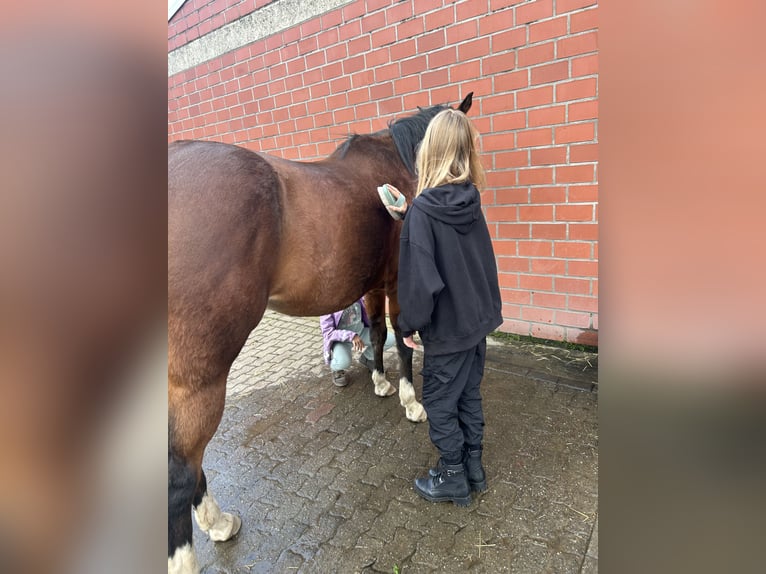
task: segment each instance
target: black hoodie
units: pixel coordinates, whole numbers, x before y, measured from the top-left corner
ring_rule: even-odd
[[[401,310],[398,322],[405,337],[416,331],[420,333],[426,352],[436,355],[451,353],[469,349],[477,344],[489,333],[502,324],[502,302],[500,296],[495,258],[487,225],[481,209],[479,192],[470,181],[425,189],[412,203],[406,214],[400,238],[398,297]]]

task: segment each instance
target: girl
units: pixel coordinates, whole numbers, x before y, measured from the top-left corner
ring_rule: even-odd
[[[363,352],[358,361],[370,370],[374,371],[374,359],[369,328],[370,324],[362,298],[345,309],[320,317],[320,326],[323,336],[323,355],[327,364],[331,367],[333,382],[336,386],[347,386],[347,381],[345,370],[349,368],[352,360],[352,350]],[[390,348],[395,342],[394,336],[389,329],[383,350]]]
[[[424,478],[415,479],[415,491],[430,502],[451,501],[458,505],[470,504],[470,491],[483,492],[487,487],[481,460],[484,422],[480,391],[485,359],[486,335],[502,324],[501,303],[495,258],[477,187],[484,185],[484,175],[476,147],[477,133],[465,113],[448,108],[435,116],[429,125],[417,155],[418,185],[411,208],[387,206],[390,211],[405,214],[400,240],[398,291],[400,308],[399,323],[407,345],[416,349],[411,336],[417,330],[423,343],[423,403],[428,416],[430,439],[441,455],[439,462]],[[401,194],[392,186],[388,186],[396,198]]]

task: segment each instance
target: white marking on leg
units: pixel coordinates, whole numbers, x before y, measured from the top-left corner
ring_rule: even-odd
[[[399,381],[399,389],[400,403],[406,410],[406,415],[407,419],[413,422],[423,422],[427,419],[427,415],[423,406],[416,399],[414,388],[410,381],[403,377]]]
[[[194,550],[188,542],[183,546],[176,549],[173,556],[168,558],[168,574],[199,574],[200,570]]]
[[[375,385],[375,394],[379,396],[389,396],[395,393],[396,389],[389,383],[385,377],[384,373],[382,373],[375,368],[372,373],[372,379]]]
[[[211,540],[216,541],[224,541],[233,537],[239,530],[241,526],[241,519],[237,516],[230,513],[222,512],[214,498],[209,492],[206,492],[198,506],[193,511],[195,519],[200,528],[207,533]]]

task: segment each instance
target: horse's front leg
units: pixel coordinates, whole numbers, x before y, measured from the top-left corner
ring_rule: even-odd
[[[413,422],[423,422],[427,420],[427,414],[422,404],[417,401],[413,384],[413,371],[412,366],[413,350],[409,347],[405,345],[398,323],[399,308],[395,293],[389,295],[389,313],[395,333],[400,366],[399,393],[400,403],[405,409],[407,419]]]
[[[387,334],[387,330],[385,322],[385,293],[382,289],[378,289],[368,292],[365,296],[365,305],[370,323],[370,339],[373,347],[374,355],[374,368],[372,374],[372,379],[375,386],[375,394],[379,396],[388,396],[392,395],[396,392],[396,388],[391,385],[385,377],[385,373],[383,361],[383,352]]]

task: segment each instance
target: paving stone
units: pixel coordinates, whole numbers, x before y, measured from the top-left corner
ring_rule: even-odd
[[[210,488],[224,510],[237,512],[243,520],[242,530],[233,540],[214,544],[195,526],[194,543],[205,574],[270,572],[392,572],[395,565],[401,573],[472,572],[596,572],[598,567],[598,431],[596,355],[525,343],[489,342],[482,393],[486,420],[484,461],[489,487],[466,508],[426,502],[414,492],[412,485],[439,457],[428,438],[428,425],[408,422],[397,397],[376,397],[368,370],[356,363],[348,370],[349,386],[335,388],[321,354],[322,339],[318,319],[288,317],[269,311],[250,337],[231,370],[226,404],[220,427],[206,450],[204,465]],[[385,352],[386,378],[398,388],[398,361],[394,350]],[[414,354],[415,392],[421,397],[422,354]]]

